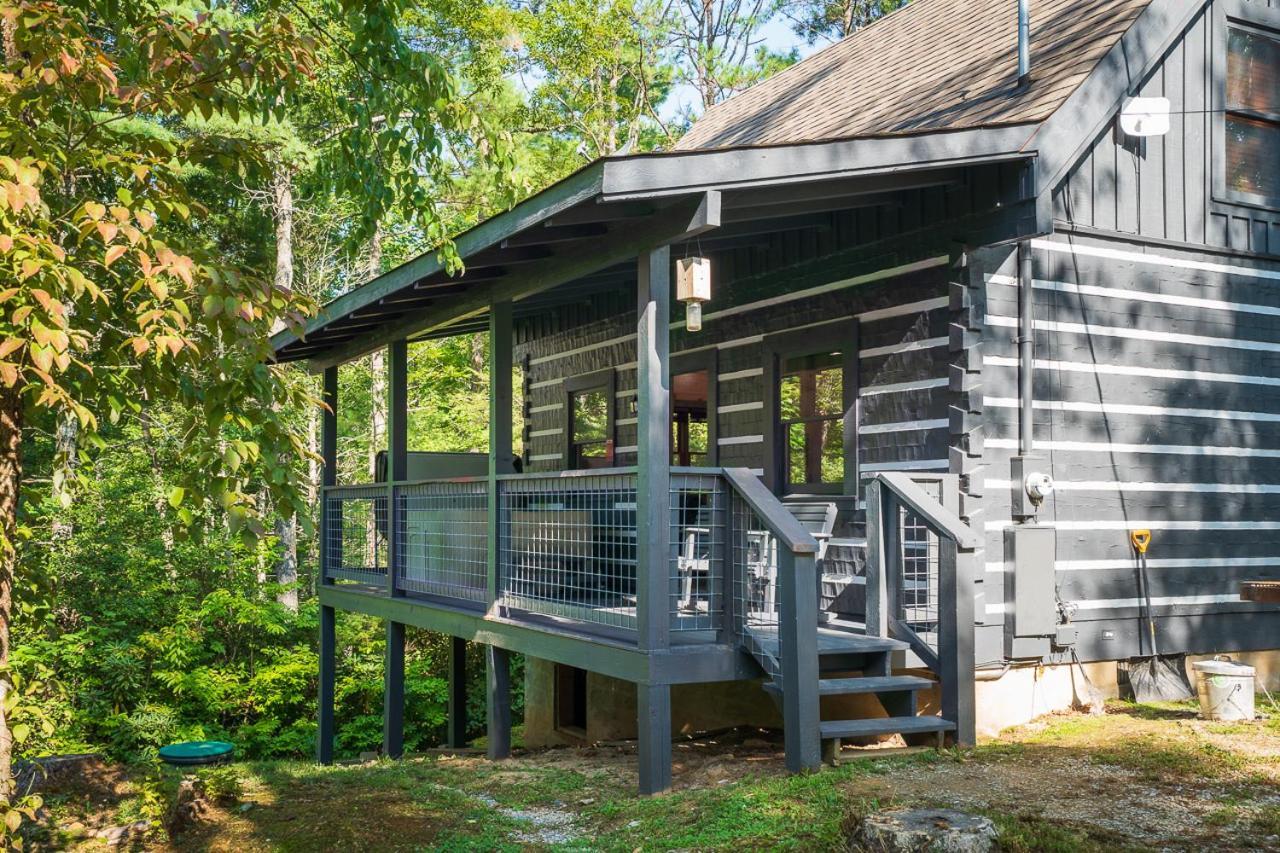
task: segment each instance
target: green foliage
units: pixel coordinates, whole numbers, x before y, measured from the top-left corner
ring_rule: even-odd
[[[907,0],[789,0],[783,4],[784,13],[790,21],[795,32],[811,44],[821,39],[837,41],[851,34],[855,31],[906,4]]]

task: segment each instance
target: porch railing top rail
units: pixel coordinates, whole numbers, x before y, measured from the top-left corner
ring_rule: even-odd
[[[783,547],[795,554],[816,554],[819,548],[817,541],[800,523],[779,499],[764,485],[760,479],[745,468],[724,468],[723,474],[735,491],[748,505]]]
[[[960,517],[919,486],[912,476],[896,472],[881,472],[874,475],[873,479],[884,484],[894,492],[900,502],[942,534],[955,541],[958,547],[965,550],[972,550],[981,546],[981,538]]]

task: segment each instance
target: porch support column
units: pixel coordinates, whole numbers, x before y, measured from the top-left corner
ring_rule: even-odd
[[[670,260],[669,247],[663,246],[640,254],[638,264],[637,385],[637,562],[638,644],[643,651],[659,651],[668,648],[670,637],[670,469],[669,447],[670,413],[669,380]],[[669,685],[638,684],[639,787],[642,795],[665,791],[671,784],[671,706]]]
[[[489,369],[490,391],[489,429],[488,550],[488,600],[491,608],[498,597],[501,544],[500,535],[500,501],[498,476],[514,471],[512,418],[513,398],[512,304],[509,300],[493,304],[490,309],[489,322]]]
[[[513,472],[512,422],[513,394],[512,380],[513,358],[512,302],[507,300],[491,304],[489,318],[490,374],[488,529],[488,599],[491,611],[499,597],[502,541],[499,475]],[[490,759],[509,758],[511,746],[510,656],[507,650],[490,645],[486,647],[486,691],[488,755]]]
[[[486,647],[487,755],[491,760],[510,758],[511,750],[510,653],[505,649],[490,645]]]
[[[660,793],[670,788],[672,779],[671,688],[669,684],[637,684],[639,751],[639,794],[646,795]]]
[[[664,650],[669,644],[669,597],[670,495],[669,435],[670,423],[669,371],[670,271],[669,247],[664,246],[641,254],[638,266],[637,389],[637,585],[639,644],[645,650]]]
[[[334,722],[334,702],[336,678],[336,612],[332,606],[320,605],[317,761],[322,764],[332,764],[335,727]],[[329,526],[328,511],[324,488],[336,485],[338,378],[338,367],[329,367],[323,371],[322,400],[326,407],[321,416],[321,445],[322,467],[319,550],[320,568],[320,584],[332,584],[326,572],[331,559],[327,537]]]
[[[398,580],[403,571],[403,544],[396,484],[407,479],[407,341],[401,338],[388,346],[388,485],[386,519],[388,550],[387,594],[393,597],[401,594],[398,588]],[[384,678],[384,715],[383,754],[398,759],[403,753],[403,729],[405,686],[405,624],[389,620],[386,624],[386,644]]]
[[[466,641],[458,637],[450,637],[449,671],[448,718],[447,746],[454,748],[463,748],[466,744],[467,722],[466,667]]]

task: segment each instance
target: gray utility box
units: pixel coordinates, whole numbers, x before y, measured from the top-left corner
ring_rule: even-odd
[[[1058,618],[1055,585],[1056,530],[1053,526],[1036,524],[1016,524],[1005,529],[1005,599],[1009,606],[1006,616],[1006,654],[1012,658],[1039,656],[1049,651],[1049,640],[1057,635]]]

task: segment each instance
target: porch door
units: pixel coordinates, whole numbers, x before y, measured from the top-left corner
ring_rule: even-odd
[[[672,358],[670,383],[671,415],[670,446],[672,467],[708,467],[716,464],[716,425],[717,387],[715,350]]]
[[[565,464],[567,469],[591,469],[612,467],[614,463],[615,443],[615,382],[614,371],[610,370],[579,376],[566,380],[565,419]]]

